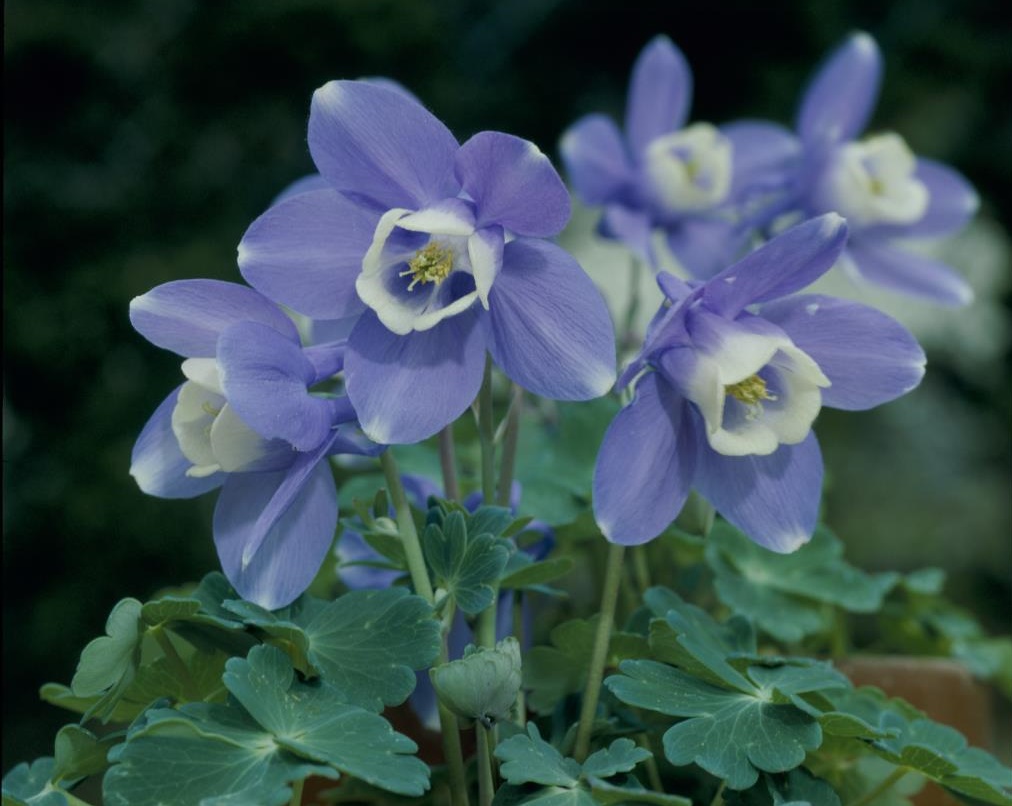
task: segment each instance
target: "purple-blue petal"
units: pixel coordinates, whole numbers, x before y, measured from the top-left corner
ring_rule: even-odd
[[[599,114],[593,114],[582,118],[567,130],[560,141],[560,150],[569,180],[577,195],[587,204],[598,205],[617,200],[629,192],[634,180],[632,164],[618,128],[609,117]]]
[[[200,478],[188,477],[185,472],[194,464],[182,454],[172,428],[171,417],[181,387],[177,387],[161,403],[146,423],[136,441],[132,451],[130,472],[143,492],[157,497],[173,499],[194,497],[217,487],[223,483],[225,475],[219,472]]]
[[[463,413],[475,398],[482,382],[485,352],[485,336],[477,321],[477,313],[474,308],[445,320],[432,329],[399,336],[388,330],[370,310],[363,315],[350,336],[345,368],[347,391],[366,434],[376,442],[386,444],[405,444],[418,442],[436,433]]]
[[[319,319],[337,319],[359,313],[364,307],[355,290],[355,280],[362,268],[362,260],[371,243],[378,219],[376,213],[352,202],[332,189],[305,192],[291,197],[272,207],[253,222],[244,235],[238,249],[238,264],[243,277],[253,286],[267,296],[307,316]]]
[[[253,289],[238,284],[215,280],[195,279],[175,281],[160,285],[143,295],[133,299],[130,304],[130,320],[135,329],[152,343],[186,357],[214,357],[219,335],[231,325],[243,321],[259,322],[296,341],[298,337],[294,324],[274,303]]]
[[[301,347],[286,340],[270,329],[255,323],[240,323],[226,330],[219,339],[217,356],[221,383],[230,405],[246,424],[264,437],[284,439],[300,451],[312,451],[330,435],[334,414],[332,401],[311,396],[307,390],[316,378],[316,371],[312,363],[303,356]]]
[[[638,57],[632,71],[626,108],[625,129],[633,154],[638,157],[653,138],[680,129],[686,120],[692,94],[692,75],[684,55],[666,36],[660,35],[647,44]]]
[[[709,279],[725,268],[745,249],[748,242],[749,233],[740,229],[732,222],[719,218],[706,218],[699,217],[685,219],[666,229],[665,234],[668,247],[681,265],[692,277],[702,280]]]
[[[973,289],[954,269],[939,261],[904,249],[885,240],[855,237],[848,246],[847,254],[859,275],[868,281],[904,295],[916,297],[947,306],[957,307],[968,305],[973,299]]]
[[[486,131],[475,135],[462,145],[455,157],[456,175],[464,191],[474,200],[477,210],[477,227],[499,224],[520,236],[548,237],[559,233],[570,217],[570,198],[565,186],[547,156],[531,142],[508,134]]]
[[[595,518],[604,536],[611,542],[626,545],[637,545],[648,541],[660,534],[680,512],[691,488],[696,460],[696,435],[690,419],[689,406],[654,372],[642,377],[637,385],[634,401],[617,415],[606,432],[596,462],[593,485],[593,503]]]
[[[834,212],[804,222],[777,236],[710,280],[705,287],[702,297],[711,309],[725,316],[732,318],[749,305],[780,298],[808,286],[832,267],[844,249],[848,232],[845,220]]]
[[[638,257],[652,267],[656,267],[657,262],[651,242],[652,232],[652,221],[646,212],[618,204],[610,204],[605,207],[603,215],[598,227],[598,233],[604,237],[620,241]]]
[[[826,145],[852,139],[864,130],[877,101],[882,71],[882,56],[874,39],[867,33],[859,32],[852,35],[828,57],[815,75],[804,94],[797,121],[798,132],[805,142],[815,145]]]
[[[239,473],[230,475],[218,499],[213,522],[214,539],[223,570],[227,578],[243,598],[269,610],[274,610],[289,604],[308,588],[329,552],[337,525],[338,509],[336,489],[329,466],[304,453],[287,471],[268,473]],[[258,546],[249,557],[250,546]]]
[[[818,515],[824,463],[813,431],[798,445],[781,445],[774,453],[764,456],[725,456],[714,451],[704,440],[700,440],[694,486],[714,507],[720,514],[754,541],[771,550],[782,553],[792,552],[808,541],[814,531]]]
[[[302,177],[292,182],[274,197],[269,206],[272,207],[289,198],[306,192],[320,190],[330,189],[329,183],[318,173],[313,173]]]
[[[788,180],[788,173],[801,157],[801,145],[797,137],[784,127],[766,121],[752,120],[742,120],[720,126],[720,132],[732,142],[732,182],[730,196],[737,200],[757,192],[774,190],[783,186]]]
[[[331,378],[343,370],[345,354],[347,347],[347,338],[336,341],[315,344],[303,349],[303,355],[312,365],[314,369],[314,377],[311,384]]]
[[[928,159],[918,158],[914,176],[927,187],[929,195],[928,207],[921,219],[909,224],[876,226],[868,229],[868,235],[902,237],[942,236],[957,232],[964,227],[979,209],[979,196],[969,181],[958,172],[945,165]]]
[[[356,563],[383,563],[386,559],[369,545],[359,532],[346,528],[337,542],[336,552],[340,562],[337,571],[339,578],[351,590],[368,589],[384,589],[389,587],[405,572],[395,569],[391,569]]]
[[[822,390],[823,405],[849,410],[868,409],[894,399],[916,387],[924,374],[925,355],[913,335],[894,319],[866,305],[821,295],[802,295],[772,302],[761,308],[760,315],[784,329],[796,346],[813,358],[832,384]]]
[[[605,394],[615,382],[615,338],[609,311],[600,293],[573,257],[556,245],[541,240],[517,239],[507,244],[504,251],[503,268],[491,292],[488,318],[489,349],[496,364],[512,379],[528,390],[544,397],[563,400],[588,400]]]
[[[459,145],[448,129],[421,105],[397,91],[363,82],[332,81],[314,92],[311,108],[308,137],[311,154],[317,167],[333,188],[350,196],[370,199],[383,209],[399,207],[418,209],[443,198],[457,195],[458,187],[453,175],[453,159]]]

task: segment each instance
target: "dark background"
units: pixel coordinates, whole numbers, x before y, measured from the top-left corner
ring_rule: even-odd
[[[918,153],[954,164],[979,187],[993,244],[1012,211],[1012,40],[1003,3],[956,0],[684,3],[587,0],[411,1],[373,0],[246,0],[242,2],[10,0],[5,4],[4,351],[4,767],[51,752],[53,734],[70,716],[35,700],[40,683],[70,680],[80,648],[102,630],[107,611],[123,596],[145,599],[160,587],[198,578],[216,565],[210,537],[211,495],[190,503],[144,497],[127,474],[131,445],[147,416],[178,379],[178,358],[150,346],[128,326],[128,300],[163,281],[209,276],[238,282],[234,250],[245,228],[287,182],[312,170],[304,134],[311,92],[331,78],[387,75],[404,83],[463,139],[482,129],[498,129],[532,139],[553,155],[560,132],[579,115],[598,110],[621,115],[629,69],[642,45],[664,31],[684,50],[695,74],[694,119],[717,122],[746,115],[790,122],[803,84],[822,56],[855,27],[871,31],[885,52],[887,72],[873,127],[898,129]],[[951,571],[951,594],[996,631],[1009,631],[1009,359],[1007,340],[984,360],[963,361],[958,346],[933,355],[925,387],[881,414],[823,415],[818,426],[833,484],[827,501],[829,520],[847,541],[850,557],[871,570],[941,564]],[[1008,315],[1008,284],[996,300],[1000,316]],[[987,324],[974,307],[955,315],[980,319],[985,342]]]

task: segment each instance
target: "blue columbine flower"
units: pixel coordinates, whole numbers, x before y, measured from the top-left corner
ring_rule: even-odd
[[[663,272],[658,279],[667,299],[651,324],[642,353],[623,375],[622,383],[637,377],[634,400],[612,421],[601,447],[594,475],[594,512],[604,535],[614,543],[639,544],[656,537],[679,513],[691,488],[696,488],[723,516],[763,546],[781,552],[793,551],[809,539],[815,527],[823,473],[820,451],[811,426],[822,405],[851,410],[866,409],[895,398],[915,387],[923,375],[925,356],[916,341],[898,322],[867,306],[819,295],[788,296],[829,270],[842,251],[848,234],[843,219],[831,213],[788,230],[703,284],[687,284]]]
[[[724,266],[747,246],[748,228],[740,225],[744,214],[757,200],[783,188],[787,168],[798,155],[798,142],[787,130],[770,123],[751,121],[716,127],[707,123],[686,124],[692,91],[692,75],[682,52],[665,36],[657,36],[643,49],[633,68],[626,109],[624,138],[611,118],[598,114],[587,115],[572,126],[562,137],[561,152],[576,193],[587,204],[605,206],[599,232],[620,241],[655,268],[658,263],[651,239],[655,230],[662,229],[668,247],[687,271],[698,277],[708,277]]]
[[[412,443],[428,437],[458,417],[472,402],[481,385],[486,351],[510,378],[537,394],[554,399],[581,400],[603,395],[613,384],[615,366],[613,329],[604,300],[571,255],[543,239],[556,235],[569,219],[568,192],[547,158],[532,143],[506,134],[482,131],[460,146],[446,127],[404,91],[372,82],[332,81],[314,93],[309,124],[309,148],[326,188],[311,180],[256,219],[239,246],[239,266],[246,280],[265,295],[315,320],[357,319],[349,337],[345,369],[347,390],[365,432],[379,443]]]
[[[362,439],[355,424],[356,416],[346,396],[310,394],[309,388],[334,376],[342,368],[344,346],[341,342],[302,349],[294,323],[274,304],[250,288],[213,280],[190,280],[164,284],[130,302],[132,325],[151,342],[185,357],[182,369],[187,380],[170,394],[150,418],[134,446],[130,471],[143,491],[164,498],[189,498],[221,486],[213,521],[214,540],[225,575],[243,597],[271,610],[288,604],[307,588],[326,556],[333,539],[338,515],[336,488],[325,457],[338,453],[375,454],[380,448]]]
[[[937,238],[961,229],[978,209],[978,196],[965,178],[945,165],[915,156],[900,136],[894,133],[878,133],[856,140],[865,127],[877,101],[882,70],[882,56],[873,38],[864,32],[851,35],[828,59],[815,75],[803,97],[796,124],[803,148],[794,194],[796,208],[805,218],[832,210],[846,217],[851,233],[843,264],[863,279],[892,290],[949,305],[965,305],[973,299],[970,287],[953,269],[933,259],[905,250],[900,241],[909,238]]]

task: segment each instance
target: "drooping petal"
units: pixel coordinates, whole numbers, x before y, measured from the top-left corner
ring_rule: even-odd
[[[665,231],[666,242],[673,255],[688,274],[697,279],[709,279],[729,265],[747,247],[748,233],[737,228],[733,222],[719,218],[685,218]]]
[[[652,232],[652,221],[646,212],[617,204],[609,204],[605,209],[598,228],[600,234],[604,237],[618,240],[649,265],[653,267],[658,265],[651,242]]]
[[[432,329],[399,336],[385,328],[372,311],[364,313],[350,336],[345,368],[347,391],[366,434],[376,442],[384,444],[404,444],[417,442],[431,436],[456,419],[472,403],[481,385],[484,364],[485,337],[476,320],[477,312],[469,310],[447,319]]]
[[[926,211],[917,221],[907,224],[869,228],[869,234],[873,233],[877,236],[906,237],[939,236],[954,233],[963,228],[975,214],[979,206],[979,197],[973,186],[959,173],[946,165],[927,159],[917,158],[914,176],[927,190],[928,202]]]
[[[332,377],[342,371],[344,364],[344,359],[347,346],[347,337],[335,341],[318,343],[303,349],[303,355],[313,366],[315,373],[314,378],[310,385]]]
[[[316,379],[316,368],[303,354],[301,347],[284,339],[268,328],[255,323],[241,323],[231,327],[221,335],[218,345],[218,361],[222,386],[230,404],[245,423],[265,437],[283,439],[301,451],[311,451],[327,438],[333,424],[333,401],[309,395],[308,388]]]
[[[664,35],[656,37],[647,44],[637,59],[631,76],[625,121],[626,133],[634,155],[639,155],[654,137],[680,129],[686,120],[692,93],[692,77],[690,69],[681,51]]]
[[[724,456],[710,449],[705,442],[700,440],[694,486],[725,518],[757,543],[771,550],[783,553],[793,552],[810,539],[816,524],[822,487],[823,465],[820,450],[813,431],[802,443],[795,445],[783,445],[774,453],[764,456]]]
[[[142,491],[150,495],[169,499],[194,497],[217,487],[223,483],[225,476],[220,472],[198,478],[187,476],[186,472],[193,464],[182,452],[172,427],[172,416],[181,386],[171,392],[158,407],[144,426],[134,445],[131,457],[130,473]]]
[[[564,184],[548,158],[535,144],[515,136],[486,130],[475,135],[462,145],[455,158],[455,171],[460,184],[477,206],[478,226],[500,225],[520,236],[549,237],[560,232],[570,217],[570,198]]]
[[[218,338],[225,329],[236,322],[247,321],[258,322],[297,342],[298,335],[294,324],[276,305],[256,291],[238,284],[215,280],[195,279],[168,282],[130,301],[130,319],[133,327],[153,344],[186,357],[214,357]]]
[[[797,137],[784,127],[764,121],[754,120],[742,120],[721,126],[720,131],[731,141],[733,161],[731,198],[738,199],[755,191],[768,190],[782,186],[787,180],[787,172],[801,156],[801,145]]]
[[[331,185],[318,173],[313,173],[302,177],[292,182],[273,198],[269,206],[272,207],[289,198],[307,192],[312,191],[329,189]]]
[[[404,207],[416,210],[444,198],[457,195],[457,184],[453,176],[453,158],[459,145],[447,128],[422,106],[397,91],[367,83],[351,81],[332,81],[315,91],[312,101],[308,135],[310,150],[317,167],[334,189],[351,196],[373,200],[382,208]]]
[[[266,296],[312,318],[337,319],[360,312],[363,306],[355,291],[355,278],[361,270],[363,257],[369,248],[379,217],[373,212],[350,201],[334,190],[326,189],[300,193],[269,209],[250,225],[238,246],[238,264],[243,277]]]
[[[889,242],[870,238],[856,238],[848,245],[847,254],[859,275],[866,280],[902,294],[926,299],[939,304],[956,307],[968,305],[973,299],[973,289],[954,269],[932,258],[906,250]]]
[[[781,327],[791,338],[795,345],[811,357],[830,380],[831,386],[822,390],[823,405],[848,410],[868,409],[894,399],[916,387],[924,373],[925,355],[913,335],[892,318],[868,306],[823,295],[804,295],[771,302],[761,308],[761,315]]]
[[[806,142],[827,144],[852,139],[865,128],[877,100],[882,71],[882,56],[874,39],[867,33],[859,32],[852,35],[828,57],[815,75],[804,94],[797,122],[798,132]]]
[[[845,246],[848,232],[845,220],[834,212],[804,222],[775,237],[711,279],[704,288],[703,299],[711,309],[727,317],[733,317],[749,305],[779,298],[804,288],[826,272],[835,263]]]
[[[337,524],[338,509],[336,492],[331,469],[312,454],[302,454],[288,471],[269,473],[240,473],[230,475],[219,497],[214,515],[213,528],[216,547],[225,575],[243,598],[269,610],[284,607],[305,591],[328,555]]]
[[[618,128],[609,117],[599,114],[592,114],[580,119],[564,133],[560,143],[560,150],[569,180],[578,196],[587,204],[597,205],[620,200],[628,193],[634,180],[632,164]]]
[[[696,436],[693,432],[688,406],[655,372],[642,377],[637,385],[635,399],[615,417],[604,436],[595,467],[593,489],[595,519],[605,537],[611,542],[626,545],[642,544],[657,536],[671,523],[684,505],[692,483],[696,459]]]
[[[605,302],[596,287],[572,256],[553,244],[538,240],[516,239],[505,246],[502,270],[491,293],[489,315],[486,321],[489,333],[489,349],[495,362],[512,379],[535,394],[560,400],[586,400],[604,395],[615,382],[615,341],[612,322]]]
[[[397,220],[397,227],[411,231],[438,235],[467,236],[474,232],[476,219],[474,205],[468,201],[456,198],[450,198],[441,200],[417,212],[407,214]]]
[[[479,299],[486,311],[489,307],[488,296],[494,282],[502,267],[505,236],[502,227],[495,225],[476,231],[468,240],[467,247],[476,289]]]

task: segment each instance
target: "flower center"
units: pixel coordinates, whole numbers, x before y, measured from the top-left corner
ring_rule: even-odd
[[[747,417],[753,419],[762,413],[762,402],[767,400],[774,401],[778,398],[768,390],[765,381],[756,373],[739,382],[725,386],[725,393],[733,397],[740,402],[748,406],[750,410]]]
[[[426,246],[416,252],[413,258],[408,261],[408,269],[399,273],[399,276],[412,276],[411,281],[407,288],[410,292],[419,283],[434,283],[439,284],[451,273],[453,266],[453,253],[451,249],[431,240]]]

